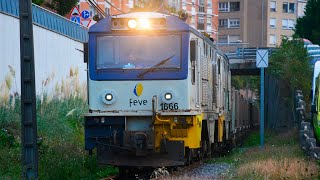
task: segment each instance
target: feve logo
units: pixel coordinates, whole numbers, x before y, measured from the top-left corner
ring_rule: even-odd
[[[134,93],[137,97],[141,96],[141,95],[143,91],[143,87],[141,83],[137,83],[135,87],[133,93],[134,91]]]

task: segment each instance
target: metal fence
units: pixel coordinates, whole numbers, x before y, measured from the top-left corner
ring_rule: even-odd
[[[32,6],[32,16],[34,24],[38,25],[42,27],[60,34],[81,42],[87,42],[88,40],[88,29],[85,28],[80,25],[68,20],[64,17],[54,13],[34,4]],[[0,0],[0,13],[2,13],[10,15],[19,18],[19,0]]]
[[[295,95],[291,91],[289,86],[288,83],[284,82],[273,77],[267,74],[266,76],[265,83],[265,93],[266,91],[265,97],[266,101],[265,102],[265,117],[266,115],[265,127],[271,129],[286,129],[294,127],[295,123],[294,110],[292,98]]]
[[[237,48],[236,52],[230,53],[226,53],[226,56],[230,59],[256,59],[256,54],[257,50],[262,49],[267,49],[269,51],[269,55],[270,55],[277,50],[274,48],[265,47],[261,47],[259,48]]]

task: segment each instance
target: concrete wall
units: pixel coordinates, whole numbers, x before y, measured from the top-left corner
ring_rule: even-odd
[[[86,83],[86,65],[83,61],[83,43],[33,24],[34,38],[36,82],[37,95],[45,92],[50,93],[56,90],[61,91],[62,82],[70,88],[74,88],[75,82],[80,85]],[[2,92],[6,85],[6,76],[10,75],[10,66],[15,72],[15,77],[13,77],[11,72],[12,84],[10,91],[10,95],[17,91],[20,95],[20,81],[20,40],[19,19],[13,16],[7,15],[0,12],[0,61],[1,65],[0,68],[0,87]]]

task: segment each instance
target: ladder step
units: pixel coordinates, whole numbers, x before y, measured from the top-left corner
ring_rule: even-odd
[[[24,78],[24,82],[31,82],[31,78]]]
[[[25,34],[23,35],[23,39],[30,39],[30,36]]]
[[[24,122],[25,127],[26,126],[30,126],[33,125],[33,122],[31,121],[28,121]]]
[[[28,169],[34,169],[34,164],[29,164],[25,165],[25,168]]]
[[[22,13],[22,16],[25,17],[29,17],[28,13]]]
[[[27,99],[26,101],[26,99],[22,102],[24,103],[31,104],[32,102],[32,100]]]
[[[30,61],[31,57],[30,59],[30,56],[24,56],[23,60],[24,59],[26,61]]]
[[[24,147],[34,147],[35,145],[36,144],[30,143],[24,143]]]
[[[34,144],[32,143],[26,143],[25,142],[24,147],[30,147],[28,148],[34,147]]]

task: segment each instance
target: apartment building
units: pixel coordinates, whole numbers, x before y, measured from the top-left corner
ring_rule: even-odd
[[[295,25],[298,14],[297,8],[300,7],[297,0],[219,0],[219,22],[218,45],[225,49],[225,51],[232,51],[233,47],[275,47],[280,45],[282,36],[291,37],[294,33],[293,29]]]
[[[215,40],[217,38],[218,26],[217,27],[218,21],[218,0],[164,0],[164,5],[175,8],[177,10],[185,10],[188,14],[188,18],[186,22],[195,28],[202,32],[205,32],[211,35]],[[120,14],[123,12],[132,12],[132,9],[137,6],[140,7],[141,5],[141,0],[107,0],[109,1],[101,0],[94,0],[99,6],[103,10],[110,15]],[[87,18],[92,21],[91,25],[95,23],[92,19],[95,14],[97,13],[94,8],[89,5],[85,0],[80,0],[78,7],[80,11],[86,10],[90,11],[90,18]],[[155,6],[155,10],[159,10],[157,9],[160,8],[160,12],[166,8],[156,7]]]

